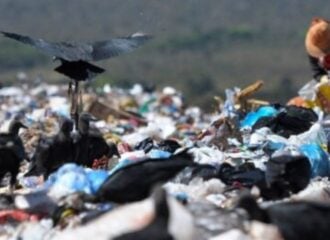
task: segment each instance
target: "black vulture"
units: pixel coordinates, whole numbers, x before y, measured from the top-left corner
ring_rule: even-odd
[[[155,214],[154,218],[149,225],[139,230],[132,232],[126,233],[114,238],[114,240],[156,240],[154,239],[161,240],[174,240],[173,236],[169,233],[168,228],[169,226],[170,212],[167,200],[166,191],[160,187],[157,187],[153,193],[153,197],[155,210]]]
[[[310,240],[308,239],[319,240],[327,238],[330,234],[329,222],[330,220],[330,205],[313,202],[285,202],[272,205],[264,209],[260,207],[252,196],[243,196],[239,201],[237,206],[246,210],[251,220],[255,220],[276,225],[279,229],[284,239],[289,240],[303,239]]]
[[[26,154],[24,146],[22,141],[18,134],[21,127],[22,128],[28,128],[18,120],[13,120],[10,125],[8,133],[1,133],[0,136],[0,181],[8,171],[11,175],[10,185],[11,189],[15,187],[17,174],[18,174],[21,161],[26,158]]]
[[[46,54],[53,56],[55,60],[60,60],[62,64],[54,69],[56,71],[72,79],[74,84],[74,90],[72,95],[72,82],[69,83],[69,93],[71,96],[72,105],[71,106],[71,114],[73,119],[75,119],[76,129],[78,128],[78,120],[79,114],[78,109],[79,81],[85,81],[91,79],[105,70],[90,63],[92,61],[97,61],[106,59],[117,56],[124,53],[130,52],[142,45],[152,37],[139,32],[127,37],[116,38],[108,40],[88,43],[58,42],[48,42],[42,39],[36,39],[23,35],[1,31],[4,36],[34,47]]]
[[[74,148],[73,139],[71,135],[73,128],[73,122],[69,119],[63,119],[61,124],[60,131],[54,137],[48,138],[40,138],[39,142],[32,160],[31,166],[29,171],[24,175],[26,176],[43,174],[46,179],[52,172],[53,172],[60,168],[63,164],[74,161]]]
[[[88,43],[58,42],[48,42],[42,39],[36,39],[23,35],[1,31],[4,36],[32,46],[41,51],[61,61],[61,65],[55,69],[58,72],[63,74],[76,81],[85,81],[104,71],[105,70],[88,62],[102,60],[117,56],[124,53],[130,52],[142,45],[152,37],[139,32],[127,37],[116,38],[108,40]]]
[[[80,114],[79,119],[78,130],[78,134],[75,140],[75,161],[77,164],[89,167],[92,167],[94,159],[99,159],[104,156],[108,157],[112,157],[113,154],[119,155],[119,154],[115,145],[109,145],[104,139],[101,133],[93,129],[90,128],[90,121],[95,121],[96,119],[90,114],[85,112]]]
[[[185,151],[172,156],[167,159],[147,159],[122,167],[109,176],[101,186],[96,194],[96,200],[103,201],[112,201],[118,203],[124,203],[138,201],[143,199],[149,196],[152,186],[158,184],[168,181],[176,175],[186,167],[196,165],[193,161],[191,155]]]

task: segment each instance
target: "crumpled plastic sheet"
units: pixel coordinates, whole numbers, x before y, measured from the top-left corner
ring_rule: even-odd
[[[93,170],[82,167],[72,163],[64,164],[56,173],[51,174],[44,187],[46,188],[50,188],[50,190],[53,194],[55,193],[62,196],[76,192],[84,192],[87,194],[94,194],[102,184],[108,176],[110,174],[104,170]]]
[[[224,183],[217,179],[212,179],[207,181],[203,181],[203,180],[199,178],[194,178],[188,185],[177,183],[170,182],[164,185],[164,187],[167,191],[169,193],[174,196],[176,196],[183,193],[188,197],[188,200],[197,201],[203,200],[207,199],[207,196],[214,194],[220,194],[224,191],[225,185]]]
[[[194,158],[194,161],[200,164],[220,165],[220,164],[224,162],[225,158],[225,156],[223,152],[219,150],[215,147],[209,147],[205,146],[203,147],[198,147],[200,148],[195,147],[190,149],[189,152],[193,154]]]

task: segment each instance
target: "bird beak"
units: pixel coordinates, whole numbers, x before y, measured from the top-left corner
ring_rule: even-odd
[[[29,128],[25,125],[23,124],[22,123],[20,127],[26,129],[27,129]]]

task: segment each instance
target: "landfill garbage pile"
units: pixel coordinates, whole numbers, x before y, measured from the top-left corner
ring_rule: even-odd
[[[259,81],[243,89],[226,89],[226,99],[218,102],[218,110],[213,113],[205,113],[201,108],[187,105],[181,93],[170,86],[158,91],[137,84],[128,90],[114,88],[109,85],[95,91],[88,91],[82,96],[84,105],[77,128],[70,119],[70,104],[67,100],[65,86],[46,84],[29,88],[7,87],[0,89],[1,106],[0,117],[1,126],[0,145],[1,192],[0,197],[0,239],[124,239],[175,239],[179,240],[234,239],[323,239],[330,231],[327,226],[330,219],[330,194],[329,129],[328,109],[324,99],[330,99],[330,82],[316,83],[311,81],[299,91],[299,101],[295,98],[286,105],[274,104],[252,98],[254,93],[262,87],[263,83]]]

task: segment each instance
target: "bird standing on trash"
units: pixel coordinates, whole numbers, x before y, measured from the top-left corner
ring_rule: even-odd
[[[92,167],[93,163],[95,159],[99,159],[104,156],[110,157],[114,154],[118,154],[117,148],[109,146],[100,133],[96,131],[93,131],[90,127],[90,122],[97,120],[90,114],[85,112],[80,114],[79,119],[78,130],[78,134],[75,140],[75,161],[77,164],[89,167]]]
[[[71,135],[73,128],[73,122],[69,119],[63,119],[61,125],[60,130],[57,135],[51,138],[41,138],[35,152],[31,166],[29,171],[24,175],[26,176],[43,174],[46,180],[50,174],[60,168],[63,164],[74,161],[74,150],[73,139]]]
[[[90,63],[92,61],[97,61],[106,59],[117,56],[124,53],[130,52],[142,45],[152,37],[139,32],[127,37],[117,38],[108,40],[85,43],[60,42],[56,43],[46,41],[42,39],[36,39],[26,36],[8,32],[0,31],[4,36],[32,46],[46,54],[54,56],[54,60],[58,60],[62,63],[54,70],[72,79],[74,84],[74,91],[71,97],[72,102],[71,113],[77,125],[78,121],[78,106],[79,82],[82,81],[90,80],[99,74],[105,71],[105,70]],[[69,92],[71,95],[72,82],[69,83]]]
[[[11,175],[10,184],[10,188],[12,191],[16,183],[16,178],[19,171],[20,164],[25,157],[26,159],[26,154],[24,146],[22,141],[18,134],[21,128],[28,128],[18,120],[13,120],[10,125],[8,133],[1,133],[0,136],[0,181],[8,171]]]

